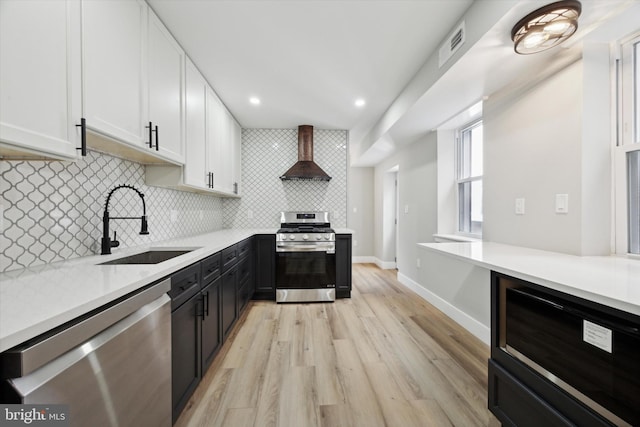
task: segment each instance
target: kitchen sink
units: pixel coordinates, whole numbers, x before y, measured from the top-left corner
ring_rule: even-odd
[[[157,264],[190,252],[195,249],[189,249],[185,250],[151,250],[102,263],[97,265],[109,265],[132,264]]]

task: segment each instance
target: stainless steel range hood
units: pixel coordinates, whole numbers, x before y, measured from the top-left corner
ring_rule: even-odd
[[[313,160],[313,126],[307,125],[300,125],[298,128],[298,162],[296,163],[279,178],[282,180],[297,180],[320,181],[328,181],[332,178],[318,166]]]

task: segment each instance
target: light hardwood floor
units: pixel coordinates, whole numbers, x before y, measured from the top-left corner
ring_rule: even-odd
[[[291,304],[257,301],[251,302],[177,422],[175,426],[271,426],[296,427],[317,426],[327,427],[496,426],[500,425],[487,408],[487,362],[490,348],[397,281],[395,270],[382,270],[371,264],[354,264],[352,298],[339,300],[333,303]]]

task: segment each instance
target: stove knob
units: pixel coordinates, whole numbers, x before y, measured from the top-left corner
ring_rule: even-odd
[[[319,234],[316,235],[316,240],[321,240],[322,236]]]
[[[325,240],[329,240],[330,239],[330,235],[329,234],[325,234],[324,237]]]
[[[310,237],[306,234],[305,233],[302,237],[303,240],[308,240],[309,238]]]
[[[295,234],[294,236],[293,234],[289,236],[290,241],[291,240],[295,240]]]

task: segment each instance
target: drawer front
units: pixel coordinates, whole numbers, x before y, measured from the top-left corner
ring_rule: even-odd
[[[242,241],[237,244],[238,248],[238,259],[242,259],[248,256],[251,252],[253,240],[253,238],[249,238]]]
[[[222,269],[222,253],[218,252],[202,261],[201,266],[202,283],[202,287],[207,285],[221,275]]]
[[[180,297],[180,299],[188,298],[188,296],[181,294],[188,292],[192,295],[194,285],[198,285],[196,291],[199,290],[200,274],[200,263],[196,263],[188,267],[187,267],[171,276],[171,289],[168,295],[174,300]]]
[[[238,280],[241,285],[245,283],[249,279],[251,275],[251,270],[252,264],[250,258],[245,258],[240,261],[238,265]]]
[[[222,272],[224,273],[236,264],[238,259],[238,244],[230,246],[222,251]]]

